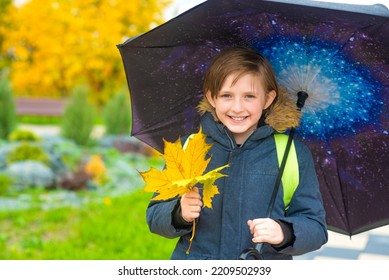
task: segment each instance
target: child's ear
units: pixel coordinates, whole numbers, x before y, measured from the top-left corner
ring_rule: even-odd
[[[264,109],[267,109],[273,102],[276,97],[276,91],[274,90],[271,91],[266,94],[266,101]]]
[[[214,109],[215,107],[215,102],[213,98],[212,99],[212,95],[210,91],[208,90],[206,93],[206,97],[208,101],[211,105]]]

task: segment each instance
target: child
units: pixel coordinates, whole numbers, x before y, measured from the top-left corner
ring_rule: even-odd
[[[258,243],[264,243],[262,254],[265,259],[292,259],[292,256],[306,253],[320,248],[328,240],[325,218],[325,213],[311,154],[307,147],[295,140],[295,144],[299,168],[299,184],[286,211],[281,187],[278,192],[271,218],[265,218],[278,170],[278,164],[273,134],[284,131],[299,124],[300,113],[293,100],[289,98],[285,90],[278,88],[273,70],[269,62],[261,55],[251,49],[243,48],[230,48],[219,53],[215,58],[206,75],[204,83],[204,97],[199,106],[199,110],[202,115],[201,125],[208,142],[213,144],[209,154],[212,158],[205,172],[229,163],[230,166],[221,172],[228,176],[217,179],[216,184],[220,193],[213,198],[212,209],[202,208],[201,193],[197,188],[179,198],[163,201],[151,201],[147,211],[147,220],[151,232],[170,238],[180,237],[171,258],[176,259],[237,259],[243,250]],[[189,254],[185,254],[191,241],[193,222],[196,218],[196,232]]]

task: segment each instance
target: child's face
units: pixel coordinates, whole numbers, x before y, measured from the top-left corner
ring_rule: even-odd
[[[275,90],[268,93],[265,90],[261,80],[256,76],[250,73],[248,73],[240,77],[235,84],[231,84],[236,76],[235,74],[228,75],[220,91],[215,99],[212,98],[210,91],[206,95],[208,100],[215,109],[218,118],[232,133],[237,144],[242,144],[257,126],[263,112],[263,110],[270,106],[276,95]]]

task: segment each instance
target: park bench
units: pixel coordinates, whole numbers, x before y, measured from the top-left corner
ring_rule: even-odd
[[[25,115],[34,116],[62,116],[65,108],[66,100],[64,99],[42,98],[25,98],[17,97],[15,103],[16,101],[16,114],[21,116]]]

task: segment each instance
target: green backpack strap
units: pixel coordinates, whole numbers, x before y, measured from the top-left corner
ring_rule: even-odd
[[[195,135],[196,134],[193,134],[189,135],[189,136],[184,143],[183,148],[183,150],[186,150],[187,146],[188,146],[189,140],[193,139]]]
[[[294,140],[291,145],[290,149],[283,174],[281,179],[283,187],[283,194],[284,192],[283,198],[286,211],[289,207],[290,202],[295,191],[299,183],[299,168],[296,150],[295,147]],[[288,135],[282,134],[274,134],[275,143],[276,145],[277,155],[279,166],[281,165],[282,160],[288,140]]]

